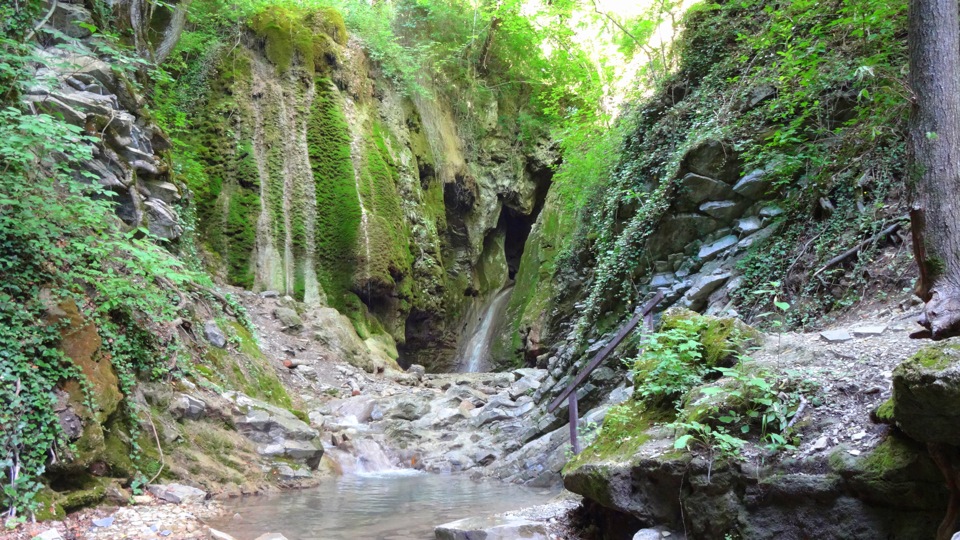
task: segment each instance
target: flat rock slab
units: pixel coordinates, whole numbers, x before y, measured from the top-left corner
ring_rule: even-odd
[[[887,329],[887,325],[875,325],[873,326],[864,326],[851,329],[852,334],[856,337],[873,337],[882,335]]]
[[[160,485],[154,484],[147,487],[151,494],[160,499],[173,503],[178,504],[186,502],[200,502],[206,499],[207,494],[205,491],[189,486],[178,484],[174,484]]]
[[[831,343],[841,343],[853,339],[853,335],[849,332],[845,330],[828,330],[820,333],[820,338],[825,341]]]
[[[511,540],[516,539],[545,540],[549,538],[547,531],[543,523],[516,518],[490,516],[492,517],[476,517],[468,518],[441,525],[435,528],[435,533],[437,540]]]

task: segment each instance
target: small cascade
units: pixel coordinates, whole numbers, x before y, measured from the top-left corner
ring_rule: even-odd
[[[466,334],[468,338],[458,353],[457,367],[459,372],[478,372],[490,369],[489,350],[496,324],[502,317],[513,289],[512,285],[505,288],[495,295],[482,311],[478,320],[469,326]]]
[[[344,474],[364,474],[398,470],[395,460],[390,457],[379,443],[370,439],[356,439],[340,446],[325,449],[326,454],[337,463]]]

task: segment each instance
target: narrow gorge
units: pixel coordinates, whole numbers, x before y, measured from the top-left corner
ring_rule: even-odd
[[[0,463],[5,539],[429,539],[505,538],[611,540],[956,538],[960,439],[954,422],[960,387],[949,299],[936,286],[954,264],[918,197],[924,145],[948,144],[948,126],[908,136],[924,103],[910,98],[917,63],[910,57],[907,0],[576,2],[425,0],[24,0],[0,8]]]

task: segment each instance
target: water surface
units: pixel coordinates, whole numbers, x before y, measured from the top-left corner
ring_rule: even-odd
[[[558,492],[546,490],[536,490],[494,480],[474,481],[461,476],[428,474],[409,471],[344,476],[326,481],[317,488],[274,495],[251,497],[226,501],[227,517],[211,523],[212,527],[235,536],[240,540],[249,540],[267,532],[280,532],[291,540],[425,540],[434,538],[433,530],[436,525],[462,518],[506,511],[547,502]],[[236,512],[240,518],[231,517]]]

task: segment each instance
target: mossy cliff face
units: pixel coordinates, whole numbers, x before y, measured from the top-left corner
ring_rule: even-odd
[[[399,344],[405,360],[442,370],[453,356],[465,316],[497,292],[508,281],[504,238],[511,238],[501,216],[506,204],[514,214],[532,216],[545,181],[528,171],[546,169],[543,156],[525,156],[509,144],[511,133],[494,121],[467,136],[458,129],[450,106],[439,99],[406,95],[377,75],[358,42],[348,41],[341,16],[333,10],[270,7],[255,15],[240,47],[219,54],[210,73],[209,93],[198,114],[203,120],[195,137],[201,170],[189,182],[197,203],[201,234],[212,267],[229,282],[256,290],[277,290],[307,303],[330,305],[351,318],[361,335],[386,334]],[[496,112],[496,102],[483,105]]]

